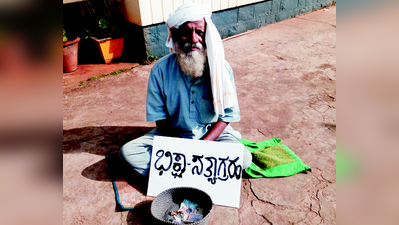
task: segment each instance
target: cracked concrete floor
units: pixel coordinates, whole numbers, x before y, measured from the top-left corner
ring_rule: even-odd
[[[256,142],[278,137],[306,163],[313,171],[282,178],[242,179],[241,202],[239,209],[215,206],[208,224],[336,224],[336,180],[335,175],[336,119],[336,10],[334,5],[327,10],[320,10],[257,29],[247,34],[224,41],[226,59],[233,68],[241,113],[241,121],[231,125],[242,134],[243,138]],[[140,136],[153,127],[155,123],[145,122],[145,105],[147,81],[152,64],[135,68],[115,76],[111,76],[88,82],[82,87],[78,86],[64,89],[63,121],[64,125],[64,182],[63,186],[64,210],[63,219],[65,224],[150,224],[148,216],[150,204],[128,211],[116,212],[113,189],[109,179],[104,157],[107,151],[118,148],[130,139]]]

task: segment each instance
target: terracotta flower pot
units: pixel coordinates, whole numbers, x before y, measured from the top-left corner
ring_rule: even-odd
[[[90,37],[94,42],[98,51],[104,60],[105,63],[109,63],[115,58],[122,56],[123,47],[124,41],[124,37],[116,38],[110,38],[98,39],[94,37]]]
[[[78,65],[78,43],[80,40],[80,38],[78,37],[74,40],[69,40],[63,43],[63,71],[64,73],[68,72],[72,72],[76,70]]]

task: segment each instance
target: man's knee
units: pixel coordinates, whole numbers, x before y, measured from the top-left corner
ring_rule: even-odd
[[[139,138],[131,141],[122,146],[120,150],[120,158],[126,163],[133,169],[137,171],[139,173],[145,176],[148,176],[148,171],[150,167],[152,148],[152,142],[151,144],[147,137],[141,137]]]
[[[228,133],[222,133],[216,141],[218,141],[226,143],[235,143],[240,144],[242,143],[238,140],[232,135]],[[252,155],[248,149],[244,147],[243,162],[243,169],[245,169],[249,167],[251,165],[252,161]]]

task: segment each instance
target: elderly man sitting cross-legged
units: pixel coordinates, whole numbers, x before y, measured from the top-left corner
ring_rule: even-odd
[[[219,33],[210,18],[212,13],[209,6],[190,3],[182,6],[172,13],[166,23],[169,29],[169,36],[166,45],[175,51],[157,61],[151,71],[148,84],[147,97],[147,121],[156,121],[156,129],[135,140],[130,141],[121,148],[121,158],[140,174],[148,177],[154,135],[234,143],[240,143],[241,135],[228,124],[239,121],[240,117],[232,69],[225,60],[223,45]],[[243,168],[247,168],[252,160],[251,153],[244,148]]]

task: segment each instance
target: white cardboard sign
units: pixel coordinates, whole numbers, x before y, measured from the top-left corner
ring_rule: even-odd
[[[243,158],[243,148],[245,148],[242,144],[226,143],[178,138],[155,136],[154,138],[147,196],[155,196],[167,189],[174,187],[194,187],[204,191],[210,195],[214,204],[239,208],[240,199],[241,181]]]

